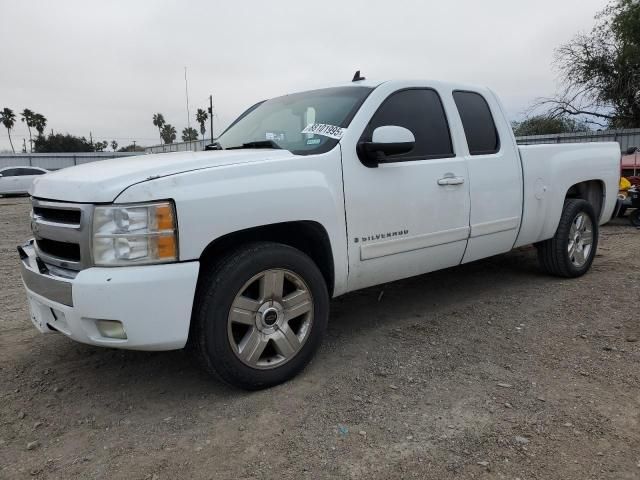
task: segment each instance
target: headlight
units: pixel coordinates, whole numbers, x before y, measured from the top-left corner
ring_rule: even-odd
[[[178,260],[176,218],[172,202],[159,202],[149,204],[127,205],[97,206],[94,211],[93,224],[93,242],[92,249],[94,264],[98,266],[133,265],[138,264],[164,263]]]

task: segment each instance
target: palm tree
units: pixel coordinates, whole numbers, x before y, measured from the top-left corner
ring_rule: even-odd
[[[44,129],[47,125],[47,119],[40,113],[34,113],[33,116],[33,125],[37,132],[38,132],[38,136],[41,137],[44,133]]]
[[[188,142],[197,140],[198,136],[198,133],[196,129],[192,127],[189,127],[182,130],[182,139],[184,142]]]
[[[162,142],[163,140],[163,134],[162,136],[163,127],[165,126],[166,122],[162,113],[157,113],[153,115],[153,124],[158,128],[161,140]]]
[[[208,119],[208,113],[204,110],[199,108],[197,109],[196,118],[197,122],[200,124],[200,131],[204,140],[204,138],[206,131],[206,122]]]
[[[172,144],[177,137],[177,132],[175,128],[171,125],[165,123],[162,129],[160,134],[162,139],[165,144]]]
[[[118,142],[116,140],[112,140],[111,143],[112,150],[115,152],[117,150],[118,146]]]
[[[31,128],[34,126],[33,122],[35,113],[29,109],[25,108],[21,113],[21,121],[26,123],[29,132],[30,142],[30,151],[33,152],[33,144]]]
[[[41,114],[36,112],[33,116],[33,125],[40,137],[42,136],[47,123],[47,119]]]
[[[15,155],[15,149],[13,145],[10,133],[10,130],[14,127],[15,123],[15,115],[13,111],[9,108],[5,107],[0,114],[0,121],[4,126],[7,130],[10,143],[13,152]]]

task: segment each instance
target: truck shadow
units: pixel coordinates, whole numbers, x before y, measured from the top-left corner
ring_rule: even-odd
[[[358,338],[375,335],[373,331],[380,328],[391,329],[398,323],[412,317],[428,319],[430,310],[454,308],[462,303],[497,295],[504,289],[531,288],[532,283],[551,281],[537,270],[534,248],[526,248],[470,264],[374,287],[348,294],[333,301],[329,329],[323,346],[313,364],[326,366],[327,356],[335,357],[337,362],[345,361],[351,356],[350,347]],[[113,399],[121,397],[123,392],[179,403],[186,396],[215,396],[221,399],[247,395],[212,379],[198,368],[185,351],[165,352],[139,352],[107,349],[79,344],[62,337],[40,339],[36,336],[34,348],[21,359],[25,362],[35,364],[47,373],[43,379],[36,378],[33,385],[43,391],[55,387],[56,375],[71,377],[74,388],[84,395],[100,394]],[[331,368],[313,368],[313,375],[320,375],[319,383],[331,377]],[[26,364],[17,369],[30,369]]]

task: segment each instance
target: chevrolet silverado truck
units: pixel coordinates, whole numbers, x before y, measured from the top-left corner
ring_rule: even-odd
[[[578,277],[588,272],[597,250],[599,226],[610,219],[616,203],[621,155],[618,143],[517,146],[508,118],[496,95],[490,89],[428,81],[374,82],[357,78],[349,84],[286,95],[255,104],[230,125],[208,151],[146,155],[96,162],[58,171],[36,179],[32,187],[31,239],[18,248],[32,322],[43,333],[57,332],[79,342],[106,347],[145,350],[189,349],[208,372],[227,382],[245,389],[266,388],[291,379],[309,362],[320,343],[329,318],[330,299],[352,291],[474,261],[534,243],[542,270],[558,277]]]

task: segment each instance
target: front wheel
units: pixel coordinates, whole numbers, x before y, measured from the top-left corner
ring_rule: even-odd
[[[597,220],[593,208],[587,201],[579,199],[566,199],[560,222],[554,237],[537,245],[539,262],[543,270],[552,275],[570,278],[584,275],[590,268],[596,253],[599,232]]]
[[[640,208],[637,208],[630,214],[629,219],[630,221],[633,226],[640,228]]]
[[[197,357],[206,370],[230,384],[244,389],[253,390],[274,386],[291,378],[301,371],[310,360],[319,346],[328,321],[329,297],[325,280],[315,263],[303,252],[283,244],[263,242],[244,246],[220,261],[201,278],[192,320],[193,327],[190,340]]]

